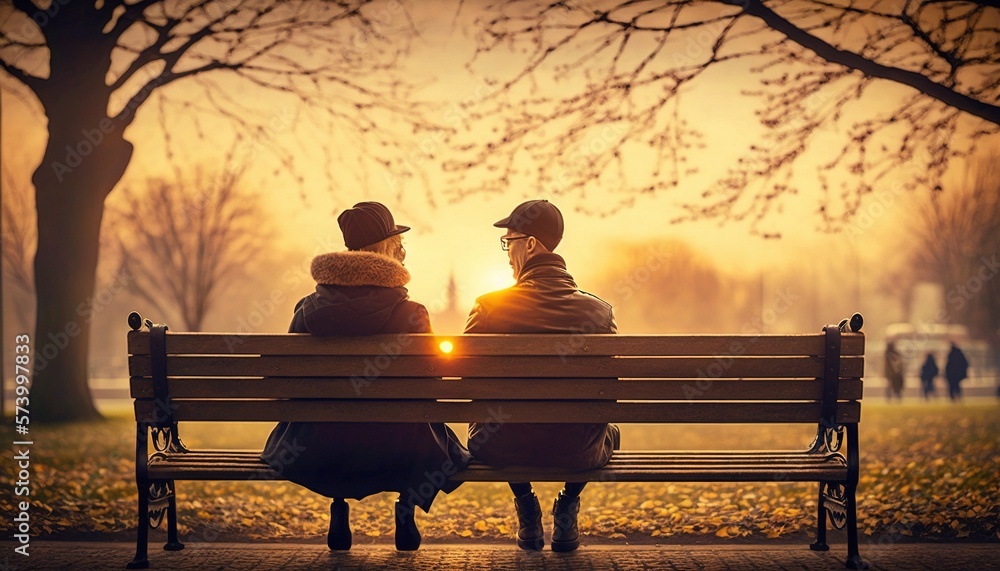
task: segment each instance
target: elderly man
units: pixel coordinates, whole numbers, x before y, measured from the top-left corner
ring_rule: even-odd
[[[560,211],[547,200],[532,200],[518,205],[508,217],[493,224],[507,231],[500,239],[502,248],[506,252],[517,283],[509,288],[478,297],[467,321],[465,333],[617,333],[611,305],[596,297],[579,290],[562,257],[552,252],[562,240],[564,224]],[[607,464],[619,439],[617,426],[605,424],[565,424],[535,423],[507,424],[492,432],[483,425],[472,423],[470,427],[470,450],[483,461],[496,466],[510,465],[564,468],[575,471],[594,469]],[[573,551],[580,545],[577,519],[584,482],[567,482],[553,504],[552,551]],[[544,545],[540,503],[529,482],[511,482],[519,525],[516,544],[523,549],[540,550]]]

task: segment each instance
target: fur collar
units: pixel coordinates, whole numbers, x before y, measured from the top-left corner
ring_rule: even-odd
[[[347,251],[323,254],[314,258],[311,265],[311,275],[318,284],[345,286],[365,286],[402,287],[410,281],[410,275],[407,269],[397,260],[376,253],[363,251]]]

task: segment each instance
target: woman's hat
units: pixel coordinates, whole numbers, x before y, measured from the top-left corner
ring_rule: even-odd
[[[338,218],[338,223],[343,234],[346,247],[350,250],[357,250],[376,243],[390,237],[410,230],[409,226],[396,225],[392,215],[386,206],[378,202],[368,201],[357,203],[351,208],[342,212]]]

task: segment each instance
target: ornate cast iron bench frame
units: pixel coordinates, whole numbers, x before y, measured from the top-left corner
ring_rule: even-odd
[[[415,335],[325,338],[294,334],[175,333],[132,312],[128,342],[131,394],[135,400],[138,531],[136,555],[127,568],[147,568],[148,529],[167,521],[167,551],[184,549],[178,538],[175,480],[284,480],[259,458],[259,451],[186,449],[177,430],[181,421],[264,422],[290,421],[401,422],[466,422],[781,423],[818,424],[814,442],[803,450],[725,451],[617,451],[607,466],[586,473],[514,467],[499,469],[476,462],[448,479],[459,481],[639,481],[653,482],[818,481],[817,539],[810,549],[826,552],[827,520],[847,534],[847,568],[865,568],[858,550],[856,495],[859,472],[858,428],[865,346],[860,314],[809,335]]]

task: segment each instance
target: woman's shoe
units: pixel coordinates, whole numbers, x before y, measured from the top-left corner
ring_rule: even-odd
[[[330,550],[350,550],[352,543],[352,534],[349,524],[349,505],[342,499],[335,499],[331,504],[331,517],[327,543]]]
[[[414,551],[419,548],[421,541],[421,535],[415,523],[414,518],[415,507],[406,505],[401,503],[397,500],[395,504],[395,545],[397,550],[402,551]]]

